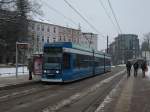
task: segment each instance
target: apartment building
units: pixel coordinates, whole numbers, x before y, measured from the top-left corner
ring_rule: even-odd
[[[36,21],[30,21],[29,31],[29,35],[32,37],[29,40],[29,41],[33,47],[32,49],[33,53],[38,53],[42,52],[43,45],[46,43],[57,42],[72,42],[78,45],[88,48],[97,49],[97,34],[89,33],[82,33],[80,29],[75,29],[62,26],[52,24]]]
[[[116,37],[114,42],[110,44],[109,49],[109,53],[111,54],[112,58],[112,63],[115,64],[123,64],[127,62],[127,60],[131,59],[138,58],[140,53],[140,49],[138,35],[132,34],[120,34]]]

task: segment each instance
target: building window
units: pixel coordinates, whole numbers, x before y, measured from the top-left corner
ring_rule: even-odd
[[[48,26],[47,31],[48,32],[50,32],[50,28]]]
[[[61,41],[61,35],[59,40]]]
[[[54,33],[56,33],[56,28],[54,26]]]
[[[34,24],[31,25],[32,30],[34,30]]]
[[[32,34],[32,40],[34,40],[34,36],[35,36],[33,32]]]
[[[37,31],[40,31],[40,25],[37,25]]]
[[[42,38],[42,42],[44,42],[44,35]]]
[[[53,38],[53,42],[56,42],[56,38]]]
[[[39,41],[39,37],[37,37],[37,42],[36,45],[38,49]]]
[[[47,43],[49,43],[49,39],[47,39]]]
[[[44,31],[44,25],[42,25],[42,31]]]

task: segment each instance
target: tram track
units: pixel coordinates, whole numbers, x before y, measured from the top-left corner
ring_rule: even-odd
[[[86,80],[78,81],[73,83],[65,84],[49,84],[51,85],[43,84],[39,83],[35,85],[30,85],[23,87],[15,88],[8,90],[0,91],[0,105],[1,111],[6,112],[26,112],[26,111],[30,112],[37,111],[35,112],[40,112],[45,108],[50,105],[51,105],[55,104],[61,100],[65,99],[82,90],[87,88],[92,85],[100,81],[104,80],[108,78],[114,74],[122,70],[123,69],[117,70],[119,69],[114,69],[111,73],[107,73],[104,75],[97,76],[92,78],[84,79]],[[7,108],[6,106],[7,104]]]
[[[2,101],[3,104],[4,102],[12,100],[18,98],[34,94],[39,94],[40,92],[47,91],[51,89],[53,89],[59,86],[57,85],[46,85],[39,84],[35,85],[31,85],[27,87],[22,87],[17,90],[17,88],[14,90],[15,89],[11,90],[5,90],[0,92],[0,105]]]
[[[50,106],[46,109],[42,111],[44,112],[70,112],[70,111],[74,112],[78,111],[79,112],[93,112],[102,100],[106,97],[113,88],[120,80],[122,77],[124,73],[124,71],[123,71],[121,72],[120,72],[114,76],[111,76],[111,77],[104,80],[95,85],[94,85],[87,89],[80,91],[82,92],[77,93],[65,100],[61,101],[57,104],[52,106]],[[100,89],[100,91],[97,96],[97,94],[97,91],[99,91]],[[96,94],[96,95],[93,96],[95,97],[93,98],[92,98],[94,93],[95,94]],[[81,104],[84,102],[86,104]],[[89,96],[90,98],[90,99],[88,98]],[[83,101],[84,99],[85,101],[85,102]],[[96,105],[97,103],[97,106]]]
[[[37,93],[39,88],[39,90],[41,89],[43,90],[48,88],[49,89],[53,89],[53,86],[57,88],[57,86],[61,86],[62,88],[62,84],[58,84],[54,83],[56,84],[50,83],[49,84],[47,83],[37,82],[39,83],[27,84],[29,85],[16,86],[12,87],[12,88],[0,90],[0,101],[1,99],[6,97],[7,99],[7,96],[20,95],[18,94],[29,93],[27,92],[31,93],[32,91],[35,92],[36,92],[37,89]],[[110,73],[106,73],[106,75],[101,75],[101,80],[106,78],[110,76],[108,76],[109,74]],[[114,70],[113,69],[112,74],[118,71]],[[64,85],[70,84],[71,86],[72,84],[72,83],[68,83]],[[82,79],[81,81],[77,82],[78,83],[82,83]],[[86,80],[85,78],[84,82]]]
[[[82,111],[83,112],[94,112],[97,108],[99,105],[99,103],[100,105],[102,101],[103,103],[103,101],[106,97],[113,89],[118,83],[122,78],[124,76],[119,76],[113,81],[112,82],[112,83],[107,86],[103,91],[104,92],[99,92],[99,95],[93,99],[91,103],[88,103],[90,104],[86,106]]]

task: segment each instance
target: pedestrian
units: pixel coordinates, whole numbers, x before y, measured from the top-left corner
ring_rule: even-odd
[[[137,74],[139,66],[138,61],[135,61],[134,66],[133,64],[134,70],[134,77],[137,77]]]
[[[130,73],[132,65],[130,61],[127,61],[126,65],[127,73],[127,77],[130,77]]]
[[[32,76],[33,68],[33,62],[31,58],[28,59],[28,64],[29,76],[29,80],[32,80]]]
[[[144,79],[145,75],[145,71],[146,72],[148,68],[147,69],[147,64],[145,60],[144,60],[141,65],[142,72],[142,76]]]

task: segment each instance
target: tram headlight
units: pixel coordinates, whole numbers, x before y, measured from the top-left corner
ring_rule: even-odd
[[[48,71],[44,70],[44,74],[45,73]]]
[[[56,73],[58,74],[59,72],[57,69]]]

